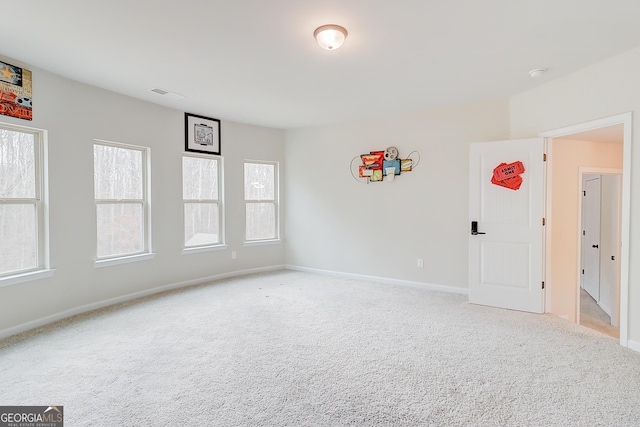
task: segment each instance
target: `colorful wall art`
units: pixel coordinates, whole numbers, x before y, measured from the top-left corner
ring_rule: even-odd
[[[395,147],[390,147],[383,151],[371,151],[370,153],[357,156],[352,160],[352,174],[356,180],[367,183],[372,182],[393,181],[394,177],[413,170],[419,161],[420,157],[417,151],[412,152],[406,159],[399,158],[398,149]],[[354,173],[354,167],[358,174]]]
[[[0,61],[0,114],[27,120],[32,120],[32,76],[31,71],[6,63]]]
[[[523,180],[520,175],[525,172],[524,164],[520,161],[517,161],[509,164],[503,162],[495,168],[492,175],[491,182],[495,185],[501,186],[513,190],[518,190],[522,184]]]

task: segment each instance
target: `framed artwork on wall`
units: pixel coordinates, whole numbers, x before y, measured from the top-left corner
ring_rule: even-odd
[[[32,74],[29,70],[0,61],[0,114],[27,120],[32,120]]]
[[[220,120],[192,114],[185,112],[185,151],[219,155],[221,154],[221,143]]]

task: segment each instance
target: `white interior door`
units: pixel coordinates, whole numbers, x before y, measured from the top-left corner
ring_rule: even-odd
[[[480,234],[469,234],[469,301],[472,303],[538,313],[544,311],[543,266],[544,170],[543,154],[545,141],[541,138],[470,144],[470,221],[477,221],[477,229]],[[503,163],[509,164],[520,160],[526,169],[521,175],[522,183],[518,191],[496,185],[491,182],[495,167]]]
[[[585,180],[583,190],[583,225],[582,248],[582,288],[592,296],[596,302],[600,302],[600,227],[601,205],[601,181],[600,176],[591,176]]]
[[[621,224],[620,219],[620,205],[621,175],[612,175],[606,174],[601,176],[601,182],[600,255],[600,298],[599,305],[611,318],[612,326],[618,326],[619,310],[620,266],[620,250],[621,246],[620,235]]]

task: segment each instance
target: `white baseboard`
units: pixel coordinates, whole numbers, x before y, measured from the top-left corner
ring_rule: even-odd
[[[637,352],[640,352],[640,342],[635,341],[631,340],[627,340],[627,346],[628,348]]]
[[[385,284],[419,288],[464,295],[468,295],[468,289],[449,286],[418,282],[380,277],[341,272],[311,268],[287,264],[285,267],[286,269],[332,276],[350,279],[368,281]]]
[[[1,339],[37,328],[69,317],[124,302],[151,295],[166,291],[220,280],[228,278],[241,276],[258,273],[281,270],[286,267],[283,265],[272,266],[236,271],[165,285],[97,302],[77,307],[54,314],[5,329],[0,331],[0,339]]]

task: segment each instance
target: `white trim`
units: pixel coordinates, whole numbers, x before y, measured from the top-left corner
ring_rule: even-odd
[[[281,270],[285,268],[282,264],[273,266],[252,269],[242,270],[211,276],[176,283],[153,288],[138,292],[109,299],[77,307],[44,317],[2,330],[0,330],[0,339],[2,339],[46,325],[64,319],[77,315],[117,304],[170,290],[217,281],[228,278],[258,273]]]
[[[628,304],[629,290],[629,270],[630,260],[629,255],[630,241],[631,169],[632,129],[632,112],[625,113],[542,133],[538,135],[547,138],[554,138],[572,134],[619,124],[623,124],[624,129],[623,144],[622,202],[622,229],[621,234],[622,246],[621,250],[620,302],[620,342],[622,346],[628,347],[628,332],[629,310]]]
[[[52,277],[56,270],[54,269],[43,269],[14,275],[0,278],[0,287],[3,287],[25,282],[37,280],[45,278]]]
[[[242,244],[245,246],[254,246],[269,245],[280,244],[282,243],[282,239],[267,239],[269,240],[264,240],[246,241]]]
[[[41,130],[41,134],[42,138],[41,142],[42,170],[42,187],[41,202],[43,205],[43,217],[42,221],[43,229],[43,266],[45,270],[49,270],[51,266],[50,261],[50,222],[49,218],[50,214],[49,189],[49,161],[48,157],[49,153],[48,146],[48,130]],[[50,271],[55,272],[55,270]]]
[[[551,150],[550,145],[550,141],[545,137],[542,142],[543,146],[543,159],[542,170],[543,178],[542,213],[545,223],[544,221],[542,240],[542,281],[545,284],[542,291],[542,313],[546,313],[549,311],[550,301],[550,297],[549,286],[546,286],[547,282],[547,275],[549,263],[548,252],[547,252],[550,235],[551,237],[549,220],[551,209],[547,202],[549,202],[550,198],[548,194],[551,171],[550,170],[549,163],[550,155],[548,154]]]
[[[229,245],[225,244],[219,244],[215,245],[203,246],[191,247],[187,247],[181,250],[182,255],[192,254],[195,253],[215,251],[227,249]]]
[[[627,119],[631,125],[632,112],[628,112],[616,115],[590,121],[540,133],[538,136],[548,138],[556,138],[586,131],[598,129],[614,125],[627,123]]]
[[[148,147],[137,145],[132,144],[113,141],[100,139],[98,138],[94,138],[93,141],[98,144],[101,145],[111,146],[111,147],[128,149],[132,150],[141,151],[150,147]]]
[[[349,273],[325,270],[305,267],[286,264],[285,269],[325,275],[349,279],[374,282],[384,284],[417,288],[463,295],[468,295],[468,289],[449,286],[395,279]]]
[[[640,342],[634,341],[629,339],[628,342],[628,348],[634,351],[639,352],[640,352]]]
[[[96,260],[94,263],[94,268],[100,268],[104,267],[135,262],[149,260],[155,258],[156,253],[145,253],[115,258],[107,259]]]
[[[553,140],[545,137],[545,143],[546,164],[544,167],[544,213],[545,221],[543,247],[544,254],[543,261],[543,281],[545,282],[544,297],[544,313],[551,313],[551,303],[553,287],[549,280],[549,268],[552,258],[552,249],[550,244],[552,233],[552,186],[548,184],[552,182]]]

